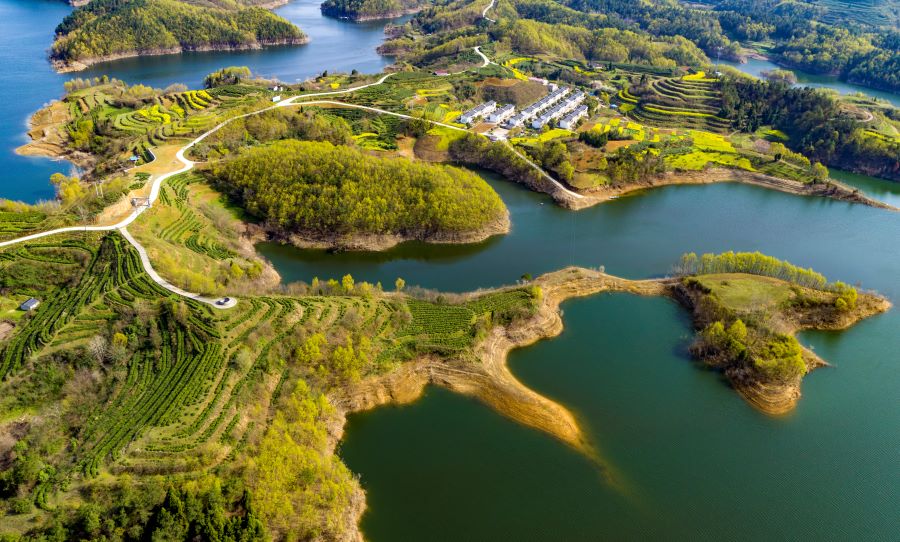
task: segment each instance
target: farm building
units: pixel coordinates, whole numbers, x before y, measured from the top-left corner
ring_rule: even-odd
[[[27,300],[20,305],[19,309],[23,311],[30,311],[35,309],[41,302],[37,299],[32,297]]]
[[[493,123],[499,123],[504,121],[511,117],[515,114],[515,106],[511,104],[508,104],[496,110],[487,117],[486,121]]]
[[[466,124],[470,124],[476,119],[488,114],[492,112],[496,109],[497,105],[495,101],[490,101],[481,104],[467,111],[460,116],[458,120],[461,123]]]
[[[581,105],[562,119],[559,123],[559,127],[563,129],[569,130],[575,127],[580,119],[587,115],[588,109],[587,105]]]

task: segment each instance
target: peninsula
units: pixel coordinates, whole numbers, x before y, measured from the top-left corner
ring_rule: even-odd
[[[778,28],[798,30],[796,36],[776,36],[761,14],[728,10],[750,0],[684,6],[676,2],[327,0],[323,12],[356,20],[426,9],[391,29],[383,49],[397,62],[380,75],[316,68],[305,81],[254,78],[248,67],[224,67],[204,78],[203,89],[173,84],[164,90],[107,77],[72,78],[63,96],[33,116],[24,154],[70,158],[83,170],[50,176],[57,198],[34,205],[0,200],[0,540],[361,540],[359,521],[367,500],[359,479],[337,453],[348,414],[392,403],[410,402],[433,384],[471,397],[603,465],[604,433],[593,431],[563,392],[557,402],[520,382],[507,367],[508,352],[563,332],[563,303],[570,298],[618,292],[666,298],[694,322],[667,321],[665,356],[674,343],[698,363],[690,371],[717,371],[690,384],[734,390],[731,407],[781,416],[798,405],[804,376],[828,362],[801,344],[795,333],[808,329],[838,330],[890,309],[890,301],[872,293],[760,253],[686,254],[671,269],[659,264],[660,253],[673,260],[700,230],[666,230],[668,224],[700,224],[703,229],[711,205],[666,197],[665,206],[612,204],[596,213],[573,211],[662,185],[733,181],[809,196],[893,209],[831,178],[829,166],[900,180],[900,115],[895,107],[860,97],[755,80],[713,64],[709,53],[724,49],[725,57],[739,50],[732,39],[741,31],[776,40],[783,57],[838,27],[801,27],[794,2],[776,7],[789,12]],[[94,0],[77,9],[60,26],[52,54],[62,70],[122,56],[302,43],[306,38],[295,26],[265,10],[265,0]],[[316,254],[338,265],[345,256],[376,260],[363,274],[307,262],[287,283],[255,247],[268,239],[303,247],[379,251],[404,241],[474,243],[510,231],[510,211],[479,171],[487,170],[536,192],[548,193],[564,210],[517,192],[510,199],[514,212],[541,213],[542,220],[518,225],[517,237],[460,251],[410,243],[399,267],[407,278],[389,275],[394,256]],[[789,232],[821,236],[823,250],[857,258],[862,240],[892,239],[895,214],[825,201],[808,207],[803,228]],[[722,190],[759,204],[734,206],[739,236],[719,235],[703,244],[774,245],[788,226],[752,230],[779,195]],[[855,56],[870,55],[872,77],[891,84],[887,43],[861,27]],[[605,269],[559,266],[614,256],[609,263],[652,278],[639,281],[607,274]],[[406,283],[431,280],[418,266],[436,269],[446,290],[485,288],[457,294]],[[832,225],[849,232],[844,245],[821,233]],[[636,387],[654,366],[636,356]],[[597,397],[606,381],[587,382],[584,396]],[[640,339],[664,331],[647,325],[640,312]],[[848,216],[845,223],[823,220],[811,211]],[[888,268],[877,257],[866,280]],[[534,278],[528,268],[558,268]],[[623,236],[647,226],[648,236]],[[694,424],[694,412],[683,413],[683,423]]]
[[[250,149],[213,167],[210,174],[213,184],[264,225],[271,235],[298,245],[330,248],[380,250],[404,240],[463,243],[482,241],[490,236],[507,232],[509,228],[508,212],[496,192],[476,174],[456,167],[418,163],[402,158],[371,157],[356,149],[324,142],[284,140],[271,145]]]

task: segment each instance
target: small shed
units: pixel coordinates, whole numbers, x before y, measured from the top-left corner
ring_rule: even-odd
[[[23,311],[31,311],[35,309],[41,303],[38,299],[32,297],[27,300],[20,305],[19,309]]]

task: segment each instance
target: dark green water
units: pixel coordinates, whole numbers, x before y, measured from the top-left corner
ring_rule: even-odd
[[[858,188],[864,193],[874,198],[894,206],[900,208],[900,182],[894,182],[855,173],[840,170],[830,169],[830,176],[848,185]]]
[[[692,332],[683,311],[667,300],[605,295],[564,304],[566,329],[561,337],[512,354],[510,367],[524,382],[576,411],[601,452],[603,468],[544,435],[512,423],[471,400],[435,388],[414,405],[385,408],[352,417],[340,453],[367,488],[369,509],[361,527],[372,541],[416,540],[785,539],[896,540],[900,479],[900,318],[896,310],[841,333],[807,333],[801,339],[836,366],[806,378],[801,406],[788,418],[770,419],[750,409],[714,374],[698,368],[683,354]],[[667,188],[576,213],[560,210],[546,198],[494,178],[493,182],[512,212],[512,234],[469,248],[406,244],[384,254],[329,254],[270,246],[260,247],[288,280],[343,276],[392,284],[398,275],[413,284],[458,291],[512,282],[524,272],[538,274],[571,264],[606,267],[607,271],[629,277],[661,276],[683,251],[760,250],[824,272],[832,278],[856,282],[900,299],[900,215],[826,200],[805,199],[738,185]],[[373,52],[382,39],[381,23],[359,25],[320,17],[317,0],[298,0],[278,11],[301,26],[314,40],[306,47],[232,53],[212,53],[124,60],[95,67],[84,75],[108,74],[133,82],[163,86],[176,81],[196,85],[206,73],[227,65],[246,64],[259,73],[291,81],[328,69],[378,71],[387,61]],[[24,141],[24,121],[37,106],[60,95],[63,78],[51,72],[44,55],[56,23],[71,9],[58,0],[0,0],[1,62],[0,195],[29,201],[52,196],[46,180],[50,173],[70,166],[14,156],[11,149]],[[893,204],[900,198],[893,185],[855,175],[841,179]]]
[[[862,281],[865,286],[896,288],[896,284],[876,285],[873,281],[887,278],[862,262],[878,262],[885,246],[895,245],[900,237],[900,214],[819,198],[804,198],[739,184],[664,187],[573,213],[552,204],[549,198],[492,176],[485,176],[511,210],[512,232],[476,245],[465,246],[406,243],[382,253],[345,252],[336,254],[269,243],[258,245],[260,252],[271,260],[286,282],[337,277],[350,273],[357,279],[391,285],[399,275],[408,283],[449,291],[464,291],[512,283],[525,272],[535,275],[573,264],[593,267],[604,265],[607,272],[633,278],[664,275],[683,252],[761,251],[827,272],[836,280]],[[900,267],[895,253],[887,258]]]
[[[897,359],[884,354],[897,351],[897,318],[880,317],[837,339],[803,337],[837,365],[808,377],[798,411],[786,418],[773,419],[753,411],[714,374],[697,367],[683,353],[691,328],[680,308],[670,301],[615,294],[568,302],[564,307],[567,330],[560,337],[512,354],[511,367],[525,383],[575,409],[599,448],[611,482],[601,476],[591,463],[551,439],[507,421],[474,401],[435,388],[413,406],[383,409],[351,418],[340,454],[361,477],[370,505],[361,525],[369,540],[600,540],[604,539],[739,540],[781,539],[894,540],[898,488]],[[876,343],[894,337],[891,348]]]
[[[841,333],[804,333],[800,340],[835,365],[807,377],[798,409],[786,418],[771,418],[754,411],[716,374],[697,367],[684,352],[692,334],[685,312],[669,300],[616,294],[571,301],[563,306],[566,329],[560,337],[511,353],[510,368],[525,384],[574,410],[601,451],[603,470],[548,437],[510,422],[476,402],[435,388],[414,405],[385,408],[351,417],[340,453],[351,469],[360,474],[370,507],[361,525],[369,540],[586,540],[613,539],[742,540],[775,539],[895,540],[900,489],[900,318],[896,309]],[[662,275],[683,251],[760,250],[882,292],[896,300],[900,291],[900,218],[898,214],[828,200],[803,198],[740,185],[685,186],[661,189],[574,214],[546,204],[543,197],[494,182],[512,212],[513,233],[465,255],[456,249],[429,258],[404,247],[383,257],[344,254],[282,261],[322,276],[344,268],[363,278],[386,280],[399,273],[411,283],[458,290],[510,282],[526,270],[537,273],[575,263],[588,266],[605,263],[608,271],[631,277]]]

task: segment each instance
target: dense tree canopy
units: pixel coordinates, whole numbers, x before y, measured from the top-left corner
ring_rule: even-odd
[[[196,7],[174,0],[93,0],[86,5],[73,11],[56,29],[57,39],[52,48],[52,57],[65,61],[95,58],[128,53],[178,48],[191,49],[206,47],[244,47],[262,44],[285,43],[301,43],[306,37],[295,25],[263,8],[247,8],[235,10]]]
[[[772,125],[788,134],[788,146],[812,159],[829,165],[893,179],[900,179],[900,143],[894,140],[874,137],[866,133],[862,123],[841,110],[839,102],[827,92],[807,87],[794,88],[782,83],[737,79],[725,81],[722,85],[723,96],[721,116],[732,120],[735,128],[751,132],[764,125]]]
[[[295,231],[324,235],[361,234],[398,234],[419,238],[476,230],[503,216],[505,208],[497,194],[477,175],[459,168],[418,163],[400,159],[373,157],[353,148],[333,145],[327,142],[306,142],[287,140],[262,147],[252,148],[213,168],[213,178],[220,187],[243,205],[250,214],[267,221],[270,226],[285,233]]]

